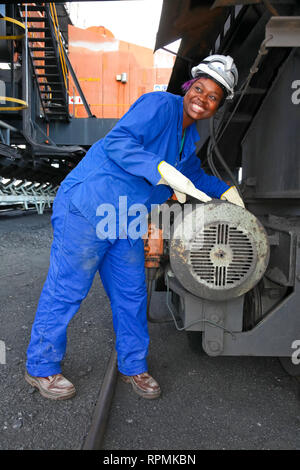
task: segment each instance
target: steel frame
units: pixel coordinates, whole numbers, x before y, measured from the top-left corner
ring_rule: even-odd
[[[25,210],[29,210],[29,206],[34,206],[38,214],[42,215],[46,207],[50,208],[54,200],[58,186],[54,186],[49,183],[33,183],[25,180],[21,181],[14,179],[12,179],[5,183],[1,183],[0,190],[0,206],[11,206],[22,205]]]

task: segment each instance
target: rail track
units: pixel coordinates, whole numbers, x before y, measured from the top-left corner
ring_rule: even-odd
[[[88,433],[86,436],[82,446],[82,450],[102,450],[102,445],[108,425],[111,408],[117,383],[118,372],[117,369],[117,354],[114,347],[113,349],[108,364],[95,408],[92,419],[90,428]],[[299,368],[290,368],[290,370],[285,366],[286,361],[279,358],[282,366],[286,373],[300,384]]]
[[[95,408],[90,429],[82,446],[82,450],[100,450],[108,421],[111,406],[116,386],[117,378],[117,354],[114,347],[113,348],[108,365],[100,391],[98,399]]]

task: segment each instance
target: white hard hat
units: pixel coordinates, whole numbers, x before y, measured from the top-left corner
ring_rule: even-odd
[[[220,55],[212,55],[207,57],[198,65],[192,68],[191,73],[193,78],[195,78],[199,75],[204,74],[211,76],[215,81],[222,85],[226,89],[227,93],[226,99],[232,99],[234,95],[234,87],[236,86],[238,79],[238,72],[232,57],[228,56]]]

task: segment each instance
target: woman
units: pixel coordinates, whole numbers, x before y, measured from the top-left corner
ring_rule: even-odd
[[[149,341],[146,312],[147,302],[144,262],[144,240],[127,235],[128,224],[127,213],[129,207],[137,203],[143,204],[148,208],[153,204],[164,203],[172,194],[174,189],[182,202],[188,192],[184,175],[194,184],[197,189],[212,197],[221,198],[243,206],[236,189],[214,177],[205,174],[195,153],[195,143],[200,139],[194,123],[200,119],[207,119],[214,115],[224,99],[233,97],[233,90],[237,80],[237,70],[230,56],[211,56],[192,69],[193,79],[185,85],[185,98],[164,92],[155,92],[144,95],[137,100],[107,136],[94,144],[83,159],[62,183],[54,202],[52,219],[54,238],[51,251],[49,272],[40,299],[28,348],[25,378],[31,385],[37,387],[43,396],[54,399],[66,399],[75,395],[75,386],[62,376],[60,363],[65,354],[67,325],[88,293],[96,272],[99,271],[105,289],[111,302],[118,360],[118,368],[122,379],[131,385],[140,396],[151,399],[160,396],[160,385],[149,375],[146,360]],[[103,223],[103,205],[115,208],[113,220],[116,228],[113,232],[105,233]]]

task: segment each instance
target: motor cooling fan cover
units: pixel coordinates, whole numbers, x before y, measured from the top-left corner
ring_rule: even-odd
[[[269,243],[265,229],[256,217],[245,209],[227,202],[217,200],[206,204],[196,204],[187,215],[178,214],[174,221],[174,229],[170,245],[170,261],[172,270],[179,281],[188,291],[197,296],[210,300],[225,300],[243,295],[258,283],[265,271],[269,260]]]

